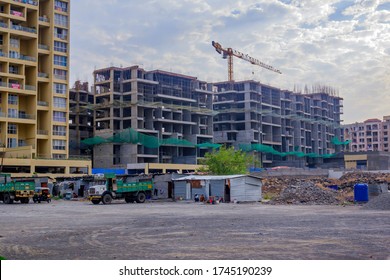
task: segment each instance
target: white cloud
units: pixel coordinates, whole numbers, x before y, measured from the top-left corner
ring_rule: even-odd
[[[390,113],[386,105],[390,100],[389,96],[390,11],[377,8],[386,1],[346,1],[330,0],[326,1],[306,0],[279,1],[275,0],[249,0],[245,1],[223,0],[206,1],[202,0],[148,0],[144,1],[126,0],[114,0],[110,6],[106,1],[72,1],[71,10],[71,79],[87,79],[91,82],[94,68],[103,68],[113,64],[127,66],[140,63],[147,70],[159,69],[191,75],[207,81],[219,81],[227,79],[227,62],[218,55],[210,44],[212,40],[220,42],[223,46],[237,49],[281,70],[283,74],[279,75],[259,67],[253,66],[239,59],[234,60],[235,80],[253,78],[280,88],[293,89],[294,84],[308,85],[319,83],[337,87],[344,100],[344,118],[347,122],[358,121],[374,117],[379,118]]]

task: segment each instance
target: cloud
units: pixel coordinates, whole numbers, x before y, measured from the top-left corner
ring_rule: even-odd
[[[345,122],[352,122],[374,117],[379,118],[389,114],[385,104],[390,101],[389,94],[390,14],[386,1],[349,1],[330,0],[326,1],[304,0],[249,0],[245,1],[223,0],[206,1],[202,0],[148,0],[144,1],[114,0],[110,6],[104,1],[83,0],[71,2],[71,81],[87,78],[92,83],[92,70],[112,65],[123,66],[139,64],[147,70],[160,69],[190,75],[209,82],[227,80],[227,64],[211,45],[212,40],[218,41],[225,47],[231,47],[258,59],[281,70],[283,74],[279,75],[236,58],[234,60],[234,72],[236,80],[253,79],[278,87],[292,90],[295,84],[308,85],[319,83],[337,87],[344,100]],[[362,106],[367,106],[368,110],[362,110]]]

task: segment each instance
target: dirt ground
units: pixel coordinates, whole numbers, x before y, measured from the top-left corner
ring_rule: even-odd
[[[87,201],[61,201],[49,203],[35,204],[20,204],[6,205],[0,202],[0,255],[7,259],[84,260],[169,259],[267,259],[271,260],[290,259],[302,260],[311,259],[390,259],[390,218],[389,211],[363,210],[361,206],[269,205],[259,203],[210,205],[188,202],[148,202],[144,204],[128,204],[118,201],[111,205],[93,205]]]

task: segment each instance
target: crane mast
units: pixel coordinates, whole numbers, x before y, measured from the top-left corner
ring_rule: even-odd
[[[228,59],[228,78],[230,82],[234,82],[233,63],[233,56],[244,60],[254,65],[257,65],[264,68],[277,73],[281,74],[280,70],[276,69],[272,66],[266,64],[257,59],[252,57],[247,54],[245,54],[231,48],[223,48],[218,42],[212,41],[212,45],[218,53],[222,55],[224,59]]]

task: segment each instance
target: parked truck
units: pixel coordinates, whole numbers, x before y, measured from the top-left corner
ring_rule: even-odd
[[[19,201],[25,204],[29,203],[30,198],[34,197],[35,189],[35,182],[33,178],[28,178],[15,180],[11,178],[10,174],[0,174],[0,200],[7,204],[11,204],[15,201]]]
[[[111,174],[105,174],[104,177],[103,184],[91,185],[88,191],[89,200],[94,204],[98,204],[101,202],[104,204],[110,204],[113,199],[124,199],[128,203],[132,203],[135,201],[138,203],[144,203],[147,197],[151,197],[153,188],[153,181],[150,179],[146,180],[140,179],[135,179],[131,182],[126,182],[125,179],[116,179],[116,176]],[[95,181],[99,181],[98,179]]]

